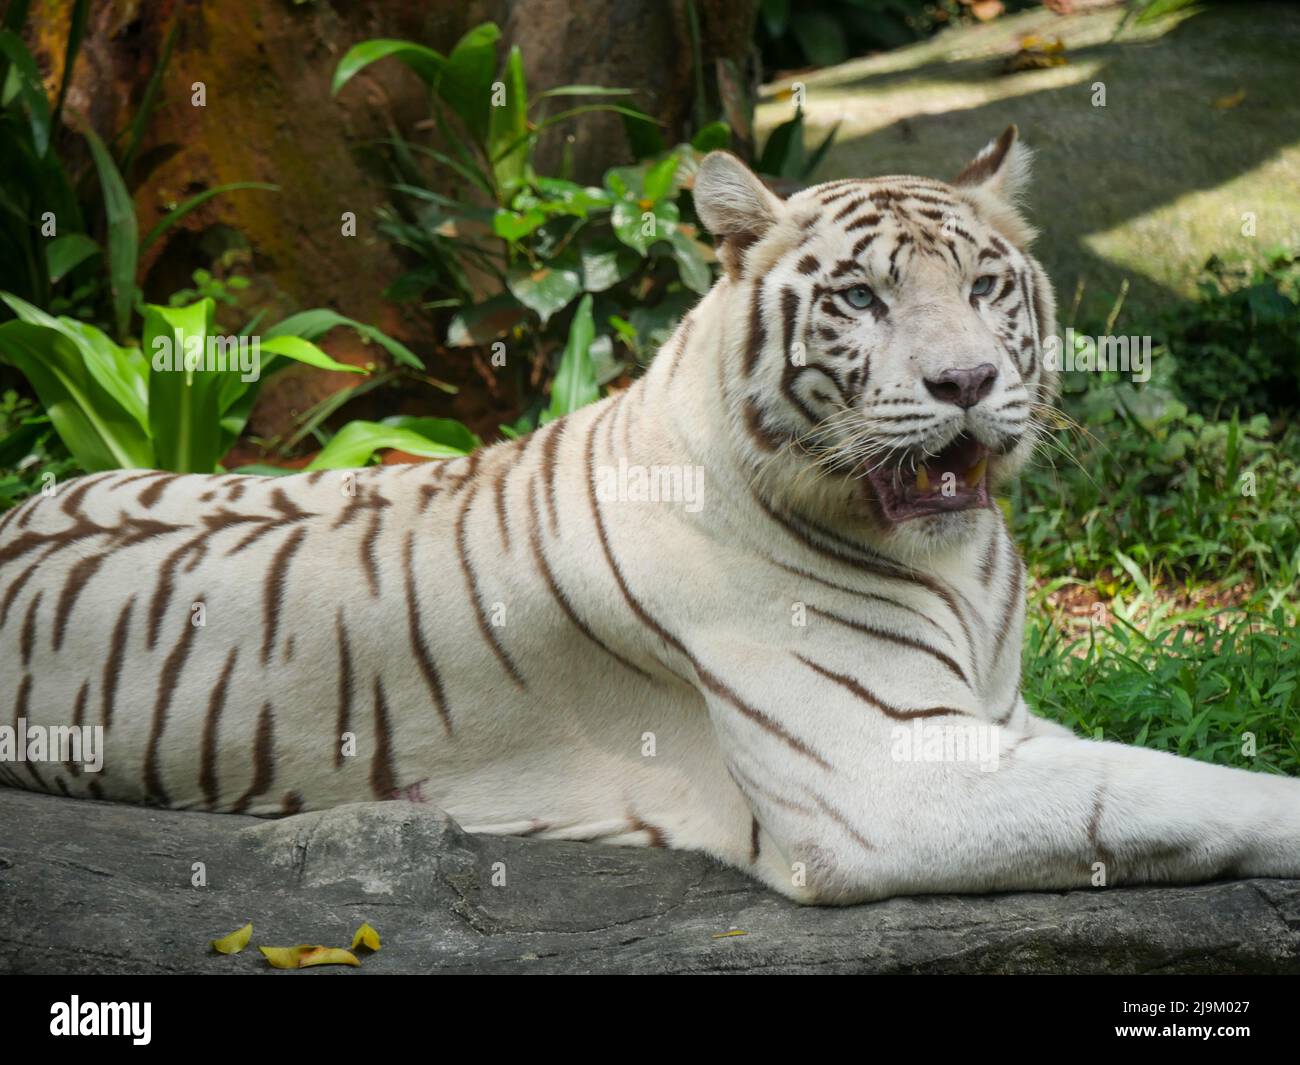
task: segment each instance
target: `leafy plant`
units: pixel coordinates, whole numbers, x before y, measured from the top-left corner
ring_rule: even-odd
[[[1040,611],[1032,611],[1024,652],[1025,697],[1037,710],[1084,735],[1167,751],[1213,763],[1300,776],[1300,646],[1294,638],[1294,619],[1283,610],[1252,606],[1240,611],[1203,610],[1157,616],[1139,626],[1122,611],[1111,624],[1093,627],[1085,636],[1069,637],[1049,623]]]
[[[1200,299],[1180,306],[1173,313],[1167,328],[1169,350],[1176,361],[1175,382],[1180,396],[1196,411],[1213,417],[1223,412],[1278,414],[1300,408],[1300,256],[1277,253],[1265,265],[1230,267],[1215,256],[1208,260],[1199,283]]]
[[[310,341],[336,325],[347,325],[375,339],[403,359],[414,360],[413,354],[376,330],[326,310],[308,311],[287,318],[255,338],[260,361],[255,373],[242,374],[232,353],[228,368],[197,357],[219,351],[230,353],[231,338],[222,338],[222,348],[209,348],[217,339],[213,321],[214,301],[208,297],[186,306],[145,305],[141,347],[117,345],[98,328],[65,316],[54,317],[11,294],[0,296],[18,318],[0,325],[0,357],[16,367],[26,378],[38,396],[52,426],[81,469],[88,471],[135,467],[168,469],[180,472],[212,472],[243,430],[262,380],[290,361],[330,370],[364,374],[366,370],[336,362]],[[355,443],[364,433],[355,429],[323,462],[365,461],[375,449],[358,456]],[[404,427],[404,432],[422,438],[375,446],[401,446],[418,454],[445,454],[430,449],[430,440],[445,448],[438,435],[421,435],[416,428]]]
[[[470,31],[447,56],[412,42],[377,40],[356,45],[339,62],[334,81],[335,92],[368,63],[396,57],[429,84],[440,146],[415,145],[394,134],[386,143],[396,176],[394,205],[382,218],[380,230],[414,257],[418,265],[389,287],[391,297],[422,299],[425,308],[450,311],[446,338],[452,347],[484,346],[508,338],[537,366],[560,356],[564,336],[573,330],[580,301],[588,304],[592,325],[587,354],[602,364],[596,374],[602,382],[622,373],[625,364],[611,356],[617,341],[633,360],[648,349],[636,311],[661,307],[674,319],[712,284],[712,253],[691,217],[686,197],[702,150],[690,144],[667,149],[643,137],[652,154],[633,165],[610,169],[599,188],[537,173],[534,157],[539,135],[556,124],[592,112],[616,113],[637,129],[655,129],[645,113],[606,98],[628,96],[630,90],[568,85],[529,96],[518,48],[498,59],[498,27],[488,22]],[[589,101],[551,111],[556,101],[577,98]],[[720,130],[712,128],[703,143],[716,143]],[[423,160],[435,167],[432,181],[420,164]],[[536,406],[514,432],[541,413]]]
[[[48,477],[61,482],[81,472],[75,460],[69,454],[54,430],[50,419],[33,400],[9,389],[0,398],[0,511],[7,509],[40,490]]]
[[[276,190],[276,186],[255,182],[238,182],[207,189],[176,206],[141,238],[125,174],[130,173],[157,96],[175,32],[173,26],[118,157],[82,122],[98,184],[84,199],[78,192],[81,183],[60,158],[56,144],[64,102],[89,11],[88,0],[77,0],[73,7],[61,84],[53,103],[47,97],[34,59],[19,36],[29,5],[10,3],[0,37],[0,152],[6,164],[0,172],[0,241],[13,252],[0,256],[0,289],[52,313],[64,312],[105,325],[119,341],[127,336],[133,311],[141,304],[137,275],[140,256],[184,216],[214,196],[242,189]]]

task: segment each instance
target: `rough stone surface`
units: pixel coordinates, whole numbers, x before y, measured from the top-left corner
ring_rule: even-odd
[[[927,896],[840,909],[801,908],[699,855],[471,835],[430,807],[402,803],[362,804],[275,821],[82,802],[0,789],[0,973],[271,973],[255,945],[347,944],[356,925],[369,920],[383,935],[383,951],[364,958],[360,973],[593,973],[852,972],[875,973],[1173,973],[1300,972],[1300,881],[1255,880],[1195,886],[973,897]],[[249,949],[235,957],[214,955],[207,942],[252,920],[255,934]],[[193,863],[204,862],[207,887],[192,887]],[[495,863],[505,870],[506,886],[491,886]]]

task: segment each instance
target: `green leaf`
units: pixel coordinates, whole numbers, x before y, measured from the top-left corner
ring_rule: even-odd
[[[82,468],[88,471],[154,466],[154,456],[147,436],[134,417],[120,406],[90,374],[75,340],[59,330],[18,320],[0,324],[0,357],[18,369],[31,385],[61,440]]]
[[[394,448],[427,458],[458,457],[466,453],[463,449],[437,442],[422,434],[411,429],[386,425],[377,422],[353,421],[344,426],[308,466],[306,470],[354,468],[364,465],[377,450]]]
[[[331,88],[332,95],[337,94],[344,85],[363,68],[379,60],[391,56],[404,63],[432,88],[436,83],[447,62],[446,58],[434,50],[411,42],[392,39],[372,39],[353,46],[343,57],[336,68]]]
[[[702,295],[708,292],[713,282],[712,272],[704,255],[703,247],[679,228],[674,228],[670,236],[674,258],[677,264],[682,282],[693,291]]]
[[[44,157],[49,147],[51,128],[50,107],[39,72],[32,56],[17,34],[7,29],[0,29],[0,51],[11,63],[9,77],[16,79],[18,96],[27,115],[33,146],[38,157]]]
[[[558,265],[554,263],[533,271],[525,263],[511,269],[507,275],[507,284],[511,293],[524,305],[538,314],[544,326],[554,314],[563,309],[582,291],[581,275],[577,269]]]
[[[571,325],[566,346],[552,386],[551,402],[540,418],[543,424],[572,412],[599,399],[599,389],[590,352],[595,330],[592,312],[593,299],[592,295],[584,295]]]
[[[424,371],[424,366],[417,356],[407,347],[377,328],[344,316],[328,309],[319,308],[300,312],[284,319],[262,334],[263,341],[280,336],[297,336],[307,340],[314,340],[336,326],[347,326],[365,338],[379,344],[398,363],[420,371]]]
[[[615,204],[611,214],[611,221],[615,234],[620,241],[644,255],[648,253],[649,246],[659,240],[669,240],[679,221],[679,210],[674,202],[663,200],[648,207],[643,203],[621,200]]]
[[[219,404],[223,379],[238,376],[230,370],[218,371],[188,364],[191,353],[203,356],[212,329],[214,302],[208,297],[186,307],[144,306],[143,335],[144,350],[150,359],[148,414],[150,431],[159,468],[182,472],[213,473],[222,455]]]
[[[461,120],[473,138],[480,143],[484,143],[488,135],[491,107],[491,91],[497,64],[496,45],[501,33],[494,23],[486,22],[472,29],[463,36],[449,55],[436,87],[438,94]]]
[[[547,221],[547,214],[539,209],[531,209],[523,213],[499,208],[495,213],[493,219],[493,230],[496,235],[508,241],[516,241],[533,232]]]
[[[481,439],[462,423],[454,419],[398,415],[383,419],[382,424],[396,428],[408,429],[421,435],[433,442],[457,449],[466,454],[483,445]]]
[[[597,293],[606,291],[632,275],[642,261],[624,245],[609,239],[586,242],[579,249],[582,271],[582,287],[586,292]]]
[[[139,349],[119,347],[93,326],[68,317],[55,317],[9,294],[0,292],[0,296],[20,320],[60,333],[73,342],[86,369],[104,391],[109,394],[120,407],[134,418],[142,430],[147,430],[147,387],[148,367]]]
[[[679,160],[675,154],[671,154],[649,168],[644,179],[642,188],[644,197],[656,202],[662,200],[673,191],[673,179],[678,166]]]
[[[280,335],[259,340],[260,351],[284,356],[298,362],[325,370],[353,373],[365,375],[369,372],[365,368],[342,363],[335,360],[314,344],[298,336]]]
[[[83,262],[101,251],[98,244],[83,233],[72,233],[52,239],[46,247],[46,260],[49,279],[51,284],[55,284]]]
[[[98,135],[86,124],[83,130],[98,172],[106,212],[109,276],[117,337],[126,337],[135,293],[135,282],[138,259],[138,236],[137,221],[132,201],[114,161]]]
[[[795,178],[805,171],[806,161],[803,137],[804,126],[803,111],[799,108],[793,118],[775,128],[769,136],[757,165],[758,172],[768,175]]]
[[[528,173],[528,146],[527,93],[521,52],[517,45],[511,48],[502,78],[505,98],[502,105],[490,107],[488,154],[492,163],[499,194],[506,198],[526,182]]]
[[[691,140],[691,146],[702,154],[715,150],[724,150],[729,148],[731,144],[732,132],[730,127],[726,122],[716,121],[701,128]]]

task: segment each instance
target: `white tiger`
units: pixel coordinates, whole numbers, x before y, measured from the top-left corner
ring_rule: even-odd
[[[1014,207],[1028,155],[1010,128],[950,184],[907,176],[829,182],[780,201],[734,157],[716,152],[703,161],[693,192],[699,215],[718,239],[726,271],[635,386],[531,434],[454,461],[277,478],[123,471],[87,476],[6,516],[0,529],[0,655],[13,723],[103,725],[104,771],[92,774],[74,762],[3,765],[9,783],[75,795],[268,816],[379,797],[436,803],[471,831],[704,850],[801,902],[844,903],[916,892],[1054,889],[1122,882],[1300,875],[1300,783],[1077,737],[1028,713],[1019,693],[1024,567],[990,494],[1025,462],[1054,389],[1042,342],[1055,328],[1051,284],[1026,248],[1033,234]],[[669,488],[702,469],[693,502],[612,498],[606,489],[650,470]]]

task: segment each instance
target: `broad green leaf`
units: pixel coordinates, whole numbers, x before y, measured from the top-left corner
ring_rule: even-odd
[[[72,233],[52,239],[46,246],[46,262],[50,284],[56,284],[65,276],[83,262],[101,251],[99,244],[83,233]]]
[[[522,213],[517,211],[498,209],[493,217],[493,232],[504,240],[514,242],[533,232],[547,221],[547,214],[540,209],[534,208]]]
[[[414,430],[365,421],[354,421],[345,425],[306,468],[308,470],[357,468],[363,466],[377,450],[394,448],[426,458],[441,458],[458,457],[467,453],[463,449],[436,442]]]
[[[83,131],[91,150],[98,174],[106,211],[109,277],[112,296],[117,337],[126,337],[134,298],[138,251],[138,229],[133,203],[112,157],[96,133],[87,124]]]
[[[446,58],[434,50],[412,42],[390,39],[372,39],[353,46],[343,57],[336,68],[331,88],[331,94],[337,94],[344,85],[363,68],[379,60],[390,56],[398,59],[410,68],[430,87],[434,86],[446,63]]]
[[[219,403],[222,381],[238,375],[237,371],[208,369],[201,364],[212,331],[213,301],[207,297],[187,307],[164,307],[150,304],[145,306],[142,338],[146,357],[150,360],[149,391],[149,424],[159,468],[182,472],[212,473],[222,456]]]
[[[584,243],[579,249],[582,271],[582,286],[585,291],[595,293],[606,291],[633,274],[642,260],[623,244],[608,239]]]
[[[713,282],[713,276],[708,263],[704,256],[703,247],[679,227],[673,229],[670,236],[674,258],[677,263],[682,282],[693,291],[702,294],[707,293]]]
[[[405,429],[418,433],[436,444],[442,444],[465,453],[471,452],[482,445],[482,440],[464,424],[454,419],[398,415],[383,419],[381,424],[391,427]]]
[[[647,254],[650,245],[660,240],[670,240],[679,219],[679,212],[675,202],[664,200],[650,205],[621,199],[615,205],[611,214],[611,224],[618,239],[643,255]]]
[[[328,309],[319,308],[300,312],[284,319],[262,334],[264,340],[280,336],[298,336],[308,340],[314,340],[336,326],[347,326],[362,336],[380,345],[398,363],[421,371],[425,368],[418,357],[405,346],[377,328],[344,316]]]
[[[119,468],[153,467],[155,463],[149,439],[134,417],[121,407],[90,374],[76,342],[61,331],[23,321],[11,321],[0,325],[0,357],[18,369],[34,390],[57,433],[82,468],[90,472]]]
[[[486,22],[468,31],[460,40],[447,58],[446,64],[436,84],[436,92],[459,118],[475,141],[481,144],[487,140],[490,119],[492,86],[497,65],[496,45],[501,33],[494,23]]]
[[[94,326],[67,317],[55,317],[26,302],[6,293],[0,293],[0,297],[21,320],[59,332],[73,342],[88,372],[119,406],[134,418],[142,430],[147,430],[147,387],[148,367],[139,349],[119,347]]]
[[[505,98],[502,105],[490,107],[488,154],[491,160],[499,195],[506,199],[528,179],[528,147],[527,92],[521,52],[517,45],[511,48],[502,77]]]
[[[582,290],[581,276],[578,269],[553,263],[533,271],[525,263],[511,269],[507,276],[507,284],[512,294],[524,305],[538,314],[544,326],[555,313],[569,304]]]
[[[572,412],[599,399],[599,389],[590,352],[595,330],[592,312],[593,296],[585,295],[580,303],[571,325],[565,349],[552,386],[551,401],[541,419],[543,424]]]

